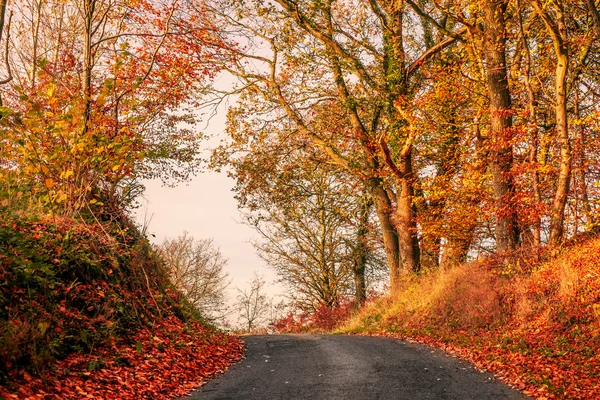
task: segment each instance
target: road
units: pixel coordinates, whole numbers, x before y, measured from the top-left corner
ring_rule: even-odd
[[[432,399],[482,400],[501,399],[526,399],[521,393],[495,380],[491,375],[478,372],[466,362],[447,356],[441,351],[424,346],[387,338],[332,335],[266,335],[244,337],[247,347],[246,359],[236,365],[224,374],[212,380],[191,395],[188,399],[202,400],[233,399],[316,399],[364,400],[369,399],[404,399],[409,400]]]

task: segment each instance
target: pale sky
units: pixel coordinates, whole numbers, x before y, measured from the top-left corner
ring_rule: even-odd
[[[242,218],[237,208],[237,202],[232,191],[235,182],[224,173],[207,171],[200,173],[189,182],[180,184],[174,188],[162,186],[160,180],[146,181],[146,193],[141,201],[142,205],[136,212],[136,220],[142,225],[145,219],[151,219],[148,230],[152,242],[159,244],[167,237],[174,238],[187,231],[195,238],[213,238],[215,244],[229,261],[225,268],[232,280],[229,290],[230,297],[236,296],[236,287],[245,289],[256,271],[269,283],[269,295],[274,295],[282,292],[281,284],[276,284],[277,276],[256,254],[250,240],[258,237],[254,230],[240,222]],[[203,144],[208,153],[211,146],[216,146],[224,134],[225,110],[223,106],[202,130],[213,136]]]

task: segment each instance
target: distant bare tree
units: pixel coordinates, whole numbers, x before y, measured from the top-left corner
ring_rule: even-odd
[[[247,331],[251,331],[259,326],[263,322],[264,322],[271,308],[270,300],[269,299],[264,292],[266,283],[263,277],[262,277],[256,273],[255,274],[250,284],[249,290],[244,290],[238,289],[237,304],[240,315],[240,319]]]
[[[225,299],[225,292],[230,282],[227,274],[223,269],[228,261],[215,246],[212,239],[194,239],[187,231],[180,236],[174,239],[167,238],[158,249],[168,269],[172,283],[185,294],[189,301],[207,318],[211,320],[223,319],[227,310]]]

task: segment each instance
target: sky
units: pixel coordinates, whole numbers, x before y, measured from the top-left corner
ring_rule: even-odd
[[[147,231],[153,243],[160,244],[166,237],[174,238],[187,231],[195,238],[213,238],[213,242],[228,260],[225,269],[232,281],[228,291],[229,298],[234,299],[237,293],[236,288],[246,289],[256,272],[263,276],[269,285],[267,289],[268,295],[275,296],[284,292],[281,284],[276,283],[277,279],[276,274],[256,254],[250,241],[258,237],[254,230],[241,222],[242,218],[232,191],[235,181],[227,176],[225,172],[219,173],[207,170],[193,177],[191,181],[180,184],[174,188],[163,186],[160,180],[145,181],[146,190],[141,202],[142,206],[136,210],[136,220],[140,225],[148,224]],[[224,134],[226,112],[224,106],[201,129],[212,137],[203,144],[206,153],[220,142]]]

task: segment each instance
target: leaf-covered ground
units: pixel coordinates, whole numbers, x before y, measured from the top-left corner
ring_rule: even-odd
[[[226,370],[228,366],[241,358],[243,354],[243,345],[240,339],[230,336],[207,327],[199,322],[183,323],[172,316],[162,321],[151,329],[147,328],[141,329],[134,337],[117,341],[111,347],[100,349],[89,355],[74,354],[56,363],[56,368],[41,377],[32,377],[25,369],[13,370],[11,377],[19,388],[13,391],[0,387],[0,395],[6,398],[75,399],[89,398],[102,399],[116,398],[125,399],[166,399],[180,397],[204,383],[206,379]]]
[[[600,399],[600,279],[600,264],[596,262],[600,251],[600,239],[594,239],[570,249],[555,259],[526,271],[517,265],[492,268],[489,264],[466,265],[451,271],[440,272],[412,281],[396,296],[380,300],[349,322],[341,331],[352,333],[399,337],[439,347],[473,363],[480,368],[494,373],[501,379],[536,399]]]
[[[87,223],[76,219],[26,215],[0,215],[0,398],[87,399],[165,399],[179,397],[221,371],[243,356],[243,346],[240,340],[210,327],[170,283],[161,260],[156,255],[146,239],[128,222]]]

